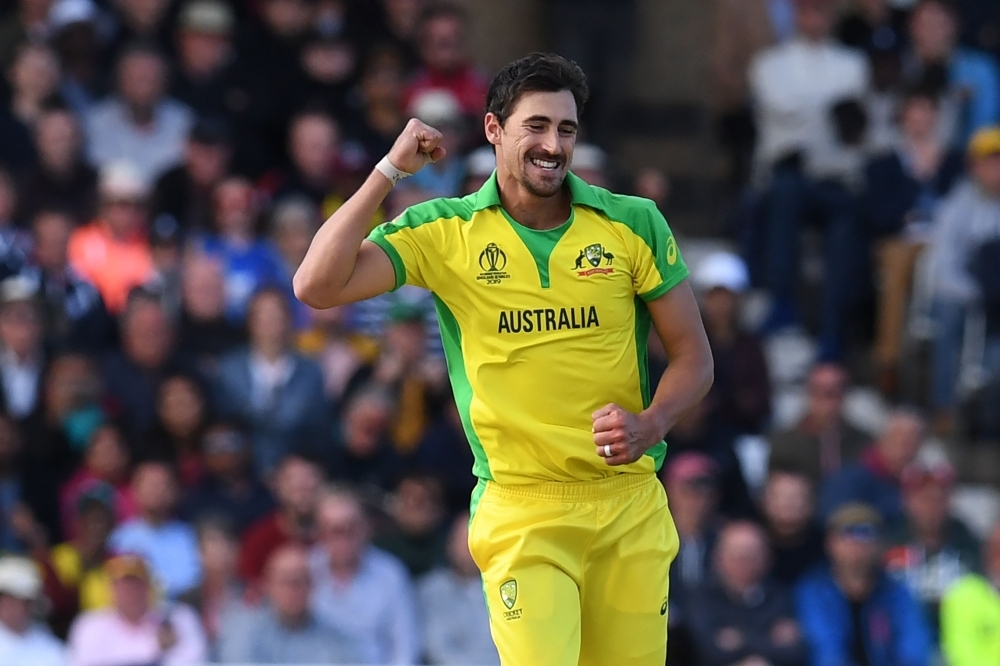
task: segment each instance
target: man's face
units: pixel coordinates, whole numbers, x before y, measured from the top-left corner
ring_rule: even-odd
[[[796,22],[799,33],[809,39],[814,40],[822,39],[829,35],[832,29],[834,18],[830,0],[806,0],[799,3],[796,7]]]
[[[314,465],[302,460],[292,459],[285,462],[278,473],[276,481],[276,493],[283,508],[299,516],[312,516],[315,511],[320,489],[322,482],[322,476],[319,469]]]
[[[938,112],[934,101],[926,97],[913,97],[906,102],[902,111],[900,124],[905,136],[912,140],[920,140],[933,135],[936,129],[938,121]]]
[[[335,159],[338,139],[336,128],[332,122],[320,116],[307,116],[296,121],[291,131],[290,146],[292,158],[297,168],[309,178],[319,180],[328,178]]]
[[[180,437],[188,437],[197,430],[203,419],[205,408],[199,388],[186,378],[180,377],[174,377],[163,384],[160,390],[158,410],[160,418],[168,432]]]
[[[27,99],[38,102],[43,101],[54,92],[58,85],[60,75],[58,62],[51,50],[42,46],[26,47],[20,54],[12,66],[9,76],[11,87],[18,93]]]
[[[95,550],[105,545],[114,527],[114,518],[107,507],[97,504],[91,504],[80,512],[78,520],[79,540]]]
[[[487,138],[497,149],[497,163],[527,191],[535,196],[548,198],[559,193],[571,161],[576,140],[578,124],[576,102],[571,92],[567,90],[558,92],[528,92],[520,98],[503,127],[494,114],[487,114],[485,122]]]
[[[89,471],[99,478],[111,483],[116,483],[123,479],[127,472],[129,461],[128,451],[118,430],[112,427],[102,427],[95,432],[88,447],[86,457],[86,464]]]
[[[264,5],[264,16],[265,22],[272,32],[282,37],[287,38],[299,35],[307,29],[311,16],[309,6],[301,0],[268,0]]]
[[[898,414],[891,417],[882,437],[875,443],[880,455],[891,473],[898,477],[906,466],[912,463],[918,452],[922,441],[924,428],[922,423],[916,416],[907,414]]]
[[[101,216],[108,224],[113,232],[122,237],[134,236],[145,228],[147,208],[143,202],[130,199],[106,199],[101,208]]]
[[[161,308],[154,303],[137,303],[126,315],[123,327],[124,347],[130,359],[142,368],[158,368],[165,362],[171,350],[172,338],[168,321]]]
[[[950,501],[950,490],[947,484],[935,481],[927,481],[918,487],[908,490],[904,495],[905,507],[908,519],[919,532],[926,533],[939,534],[943,529],[948,516]]]
[[[253,302],[249,311],[247,323],[251,346],[268,345],[284,345],[290,328],[290,323],[286,305],[278,294],[269,293],[257,297]]]
[[[222,67],[230,48],[229,39],[224,35],[209,32],[186,30],[181,30],[178,36],[178,44],[181,67],[190,75],[199,76],[211,75]]]
[[[972,160],[972,173],[977,183],[990,195],[994,197],[1000,197],[1000,153]]]
[[[231,151],[227,146],[218,144],[205,144],[194,141],[189,141],[187,146],[186,163],[187,170],[193,180],[200,186],[206,188],[213,186],[225,176],[228,166]]]
[[[223,316],[225,305],[225,286],[222,268],[218,260],[205,256],[199,256],[188,259],[182,272],[182,298],[185,310],[197,319],[204,320],[212,320]]]
[[[937,2],[923,4],[915,10],[910,19],[910,33],[916,52],[923,60],[933,62],[947,60],[954,49],[957,36],[957,26],[954,18],[951,13]]]
[[[828,554],[834,567],[839,570],[847,571],[857,574],[865,574],[871,571],[876,565],[881,555],[879,543],[877,537],[871,534],[851,534],[849,530],[829,535],[827,541]]]
[[[812,514],[813,501],[810,483],[804,476],[775,472],[769,478],[765,489],[763,508],[766,520],[778,534],[796,534],[806,526]]]
[[[721,581],[732,590],[743,591],[758,583],[766,573],[768,562],[767,547],[763,536],[758,529],[745,525],[735,525],[724,531],[716,555],[716,568]]]
[[[129,24],[135,29],[141,32],[147,32],[155,28],[163,16],[168,4],[168,0],[119,0],[118,4],[121,8]]]
[[[337,568],[353,566],[358,562],[364,549],[367,545],[369,533],[367,521],[358,503],[350,499],[337,497],[327,499],[321,504],[317,518],[318,524],[319,539],[329,557],[331,566]]]
[[[31,624],[32,616],[31,605],[30,601],[7,594],[0,593],[0,624],[4,625],[12,632],[18,634],[22,634],[27,631]]]
[[[840,417],[842,409],[846,379],[844,372],[840,368],[833,366],[820,366],[813,370],[808,380],[807,390],[808,396],[808,413],[822,423],[827,424],[834,422]]]
[[[345,446],[355,456],[364,458],[372,455],[376,452],[389,425],[389,409],[382,401],[374,398],[359,397],[348,409],[345,419]]]
[[[308,559],[304,551],[288,549],[277,553],[270,564],[267,577],[267,586],[270,603],[279,617],[292,621],[300,619],[308,612],[311,583],[312,583]]]
[[[176,502],[177,494],[176,484],[173,475],[165,465],[159,464],[148,464],[138,469],[133,485],[133,490],[137,504],[144,515],[163,517],[171,512]]]
[[[150,601],[150,584],[143,579],[133,576],[126,576],[112,582],[112,595],[116,609],[127,618],[137,620],[143,617],[149,609]]]
[[[724,287],[717,287],[705,292],[702,301],[702,308],[704,316],[707,322],[711,322],[721,326],[731,326],[736,320],[737,311],[739,306],[739,296],[734,292]]]
[[[245,234],[252,233],[257,212],[254,196],[253,186],[247,180],[240,178],[228,178],[220,183],[216,189],[214,197],[216,225],[218,231],[223,234]]]
[[[691,522],[700,525],[704,525],[715,509],[717,498],[714,480],[709,477],[695,477],[697,478],[674,479],[668,480],[667,491],[670,498],[672,510],[691,517]]]
[[[165,73],[163,63],[159,57],[152,54],[140,53],[134,53],[124,59],[119,68],[119,89],[123,97],[128,104],[139,109],[150,109],[156,105],[163,96],[165,88]]]
[[[452,72],[461,67],[467,60],[464,36],[464,24],[456,17],[438,17],[428,22],[424,25],[420,43],[420,51],[423,61],[430,69],[443,72]]]
[[[77,124],[73,115],[67,111],[54,111],[43,114],[35,125],[36,143],[40,158],[43,164],[52,169],[61,170],[67,169],[73,164],[78,152],[80,138]]]
[[[69,238],[73,227],[73,222],[67,216],[54,212],[43,212],[34,221],[34,255],[37,262],[43,269],[55,272],[64,268],[67,263],[67,251]]]
[[[396,492],[393,503],[393,515],[398,525],[406,532],[413,535],[423,535],[436,531],[443,517],[444,508],[441,503],[440,488],[437,484],[429,480],[406,479],[402,482]]]
[[[4,305],[0,311],[0,340],[5,348],[9,349],[19,356],[25,356],[37,350],[41,342],[42,331],[39,312],[33,303],[25,301],[16,301]]]

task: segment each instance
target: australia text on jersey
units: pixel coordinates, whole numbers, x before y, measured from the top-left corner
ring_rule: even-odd
[[[498,319],[498,333],[520,333],[543,332],[571,329],[578,329],[600,327],[598,312],[595,305],[586,306],[553,308],[542,308],[522,310],[501,310]]]

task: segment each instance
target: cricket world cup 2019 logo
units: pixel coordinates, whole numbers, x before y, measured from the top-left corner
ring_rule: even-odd
[[[586,277],[597,274],[605,275],[613,273],[614,269],[611,265],[615,258],[614,254],[608,251],[599,243],[595,243],[587,246],[581,250],[576,260],[574,268],[577,270],[579,277]],[[593,268],[585,269],[583,264],[585,260]],[[603,261],[605,267],[600,267]]]
[[[491,242],[483,249],[478,258],[478,264],[482,271],[477,277],[477,280],[483,281],[487,284],[500,284],[502,280],[509,278],[510,274],[505,271],[507,263],[507,255],[497,244]]]

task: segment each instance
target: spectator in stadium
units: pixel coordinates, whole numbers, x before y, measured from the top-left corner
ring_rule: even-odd
[[[443,484],[446,507],[450,513],[465,510],[468,506],[470,496],[476,484],[476,479],[472,473],[474,459],[457,406],[452,396],[444,396],[442,400],[443,404],[437,419],[431,423],[423,439],[412,455],[411,464],[418,469],[434,470]]]
[[[355,333],[347,328],[349,313],[348,305],[322,310],[309,310],[308,317],[311,326],[298,335],[297,346],[299,350],[315,359],[323,370],[327,399],[335,405],[341,404],[349,385],[360,369],[375,362],[380,352],[377,340]]]
[[[417,578],[445,561],[446,553],[446,533],[447,529],[443,493],[440,481],[434,475],[413,471],[404,474],[388,499],[388,512],[392,522],[382,533],[376,534],[373,544],[398,558],[406,567],[412,577]]]
[[[20,271],[20,275],[33,283],[39,295],[47,349],[74,349],[93,354],[104,352],[110,345],[114,335],[114,324],[96,288],[69,265],[67,250],[76,221],[66,213],[58,210],[41,208],[32,220],[32,252],[28,262]]]
[[[402,189],[414,189],[422,191],[427,198],[440,197],[453,197],[461,195],[466,169],[464,158],[465,130],[465,120],[459,100],[451,91],[440,89],[431,89],[418,94],[411,100],[408,114],[435,128],[442,133],[441,146],[446,150],[446,155],[417,173],[407,181]]]
[[[107,72],[103,71],[101,59],[104,45],[100,28],[102,17],[94,0],[54,0],[49,11],[49,40],[59,57],[63,71],[60,93],[77,116],[84,116],[89,108],[103,92]]]
[[[120,54],[134,44],[139,43],[148,44],[164,53],[171,53],[172,49],[169,13],[169,3],[165,0],[121,0],[114,8],[112,15],[112,24],[113,32],[108,49],[112,56]]]
[[[842,18],[837,29],[838,39],[847,46],[868,51],[881,50],[900,50],[908,41],[906,11],[888,0],[862,0],[854,5],[853,11]]]
[[[154,267],[148,243],[145,236],[147,230],[146,203],[149,192],[139,173],[130,163],[116,162],[101,168],[99,187],[100,206],[96,220],[74,231],[70,238],[67,252],[71,267],[96,287],[109,311],[116,315],[123,311],[130,291],[154,278]]]
[[[209,425],[201,440],[199,448],[203,457],[204,473],[199,483],[187,493],[181,507],[180,515],[189,522],[196,524],[206,517],[222,516],[239,535],[274,509],[274,502],[268,490],[253,473],[249,440],[246,434],[236,424],[219,421]]]
[[[740,321],[741,296],[749,287],[749,277],[746,266],[740,258],[728,252],[716,252],[702,259],[695,269],[694,281],[701,295],[701,311],[715,362],[714,409],[709,419],[722,421],[736,432],[757,434],[766,429],[771,410],[771,387],[767,364],[761,340],[755,335],[743,330]]]
[[[201,252],[222,262],[224,269],[227,318],[234,324],[241,325],[246,321],[249,303],[256,292],[263,287],[277,286],[288,289],[286,298],[291,302],[290,279],[275,248],[267,240],[258,239],[256,233],[258,206],[252,185],[244,178],[232,176],[226,178],[216,187],[214,197],[214,212],[215,218],[214,233],[205,235],[195,241],[195,247]]]
[[[40,399],[46,362],[43,346],[43,334],[39,296],[35,285],[26,278],[16,276],[0,281],[0,359],[0,408],[19,423],[25,422],[43,404]]]
[[[86,129],[90,161],[101,168],[119,161],[132,162],[144,186],[150,187],[159,176],[183,160],[185,143],[193,121],[192,113],[186,106],[166,96],[166,63],[159,50],[144,44],[137,44],[125,49],[118,63],[117,78],[118,94],[94,105],[86,117]]]
[[[687,603],[693,591],[703,584],[708,574],[709,557],[716,542],[718,527],[717,507],[719,494],[717,464],[705,454],[694,452],[686,452],[676,457],[665,467],[663,480],[670,500],[671,510],[680,540],[680,549],[671,570],[670,583],[672,607],[687,609]]]
[[[429,663],[450,666],[464,666],[470,664],[485,666],[499,665],[499,656],[490,634],[488,612],[483,595],[481,574],[469,551],[468,540],[469,512],[459,512],[453,521],[447,543],[447,565],[436,568],[417,581],[417,607],[421,619],[424,652]]]
[[[899,664],[926,666],[931,662],[932,637],[919,604],[905,586],[886,575],[881,564],[881,520],[875,508],[865,504],[848,504],[839,508],[828,520],[826,546],[830,564],[809,574],[797,587],[796,596],[798,619],[810,651],[812,665],[853,663],[887,666]]]
[[[492,146],[484,146],[470,152],[466,159],[466,176],[462,192],[463,196],[477,192],[491,176],[496,167],[496,155]]]
[[[0,559],[0,663],[16,666],[22,665],[41,666],[63,666],[66,662],[65,648],[52,634],[46,626],[35,619],[36,610],[43,597],[43,585],[35,564],[31,560],[8,555]]]
[[[314,584],[313,606],[317,616],[346,634],[358,639],[366,655],[373,655],[376,663],[404,666],[419,663],[419,636],[413,589],[405,568],[396,558],[370,545],[371,526],[357,494],[345,489],[335,489],[323,495],[317,511],[318,541],[311,554],[310,561]]]
[[[764,330],[775,331],[799,324],[795,295],[798,283],[800,229],[814,212],[825,225],[823,252],[824,275],[820,322],[820,355],[827,360],[836,360],[842,354],[844,313],[861,287],[856,282],[859,269],[848,264],[862,256],[863,248],[858,237],[854,191],[860,183],[863,163],[864,112],[859,105],[870,87],[869,65],[863,55],[830,41],[835,6],[831,0],[799,0],[796,4],[796,38],[767,50],[755,57],[750,70],[750,86],[760,136],[755,158],[758,182],[767,185],[766,229],[768,264],[767,284],[775,300]]]
[[[278,506],[276,510],[250,525],[243,533],[238,561],[238,573],[245,582],[253,586],[259,582],[267,561],[275,550],[286,543],[310,545],[315,541],[316,510],[324,477],[322,467],[313,461],[296,454],[287,454],[278,464],[273,479],[273,486]]]
[[[334,177],[338,163],[341,138],[340,127],[334,119],[325,113],[308,110],[296,116],[289,127],[288,153],[290,160],[290,165],[274,195],[276,201],[294,195],[306,196],[319,208],[323,217],[330,215],[342,201],[334,190]]]
[[[778,582],[790,587],[796,584],[804,574],[824,559],[823,533],[815,519],[815,488],[809,476],[795,470],[772,467],[768,475],[762,499],[762,510],[765,528],[770,539],[772,556],[771,576]]]
[[[126,308],[120,319],[120,331],[121,347],[105,357],[102,370],[104,384],[120,411],[126,436],[135,443],[148,432],[156,418],[157,398],[162,380],[179,372],[193,373],[188,361],[181,351],[176,349],[174,328],[157,295],[145,289],[137,289],[130,294]]]
[[[229,4],[216,0],[189,0],[180,8],[175,35],[176,50],[176,69],[171,88],[173,96],[193,110],[197,115],[224,115],[242,110],[235,107],[233,96],[238,96],[243,92],[236,79],[238,56],[233,50],[232,36],[235,25],[235,17]]]
[[[161,663],[176,666],[194,666],[205,663],[208,655],[205,638],[197,616],[191,608],[180,603],[166,604],[157,603],[151,574],[142,557],[132,554],[121,554],[109,560],[105,565],[112,587],[113,606],[109,608],[88,611],[80,615],[72,626],[68,640],[69,662],[72,666],[104,666],[108,664],[130,664]]]
[[[155,423],[138,444],[140,458],[170,461],[177,465],[180,484],[186,491],[197,485],[205,472],[201,443],[208,421],[208,405],[201,385],[195,377],[182,373],[166,376],[160,384],[157,399]]]
[[[388,492],[393,488],[402,469],[403,461],[394,448],[389,437],[389,430],[395,405],[391,395],[383,388],[376,385],[363,385],[348,395],[342,408],[336,440],[329,455],[329,467],[332,479],[349,482],[362,488],[366,493],[377,494]]]
[[[871,446],[862,453],[858,462],[843,467],[838,473],[827,479],[821,490],[819,500],[819,512],[821,516],[828,516],[842,504],[850,502],[864,502],[874,506],[884,520],[890,523],[903,516],[901,481],[903,472],[916,458],[926,433],[926,424],[919,412],[907,407],[898,407],[891,412],[881,435]]]
[[[243,607],[242,602],[243,587],[236,574],[237,542],[227,521],[219,516],[204,519],[197,526],[199,554],[203,569],[203,576],[199,585],[181,598],[181,602],[188,605],[198,613],[210,650],[216,645],[220,635],[224,618]]]
[[[0,166],[0,277],[5,277],[14,273],[23,262],[30,250],[30,240],[22,229],[18,228],[18,222],[15,217],[18,204],[18,193],[16,184],[9,173]]]
[[[467,14],[457,5],[441,3],[429,7],[421,17],[418,28],[418,45],[421,61],[421,66],[405,90],[403,100],[403,108],[409,108],[419,94],[428,90],[444,89],[450,92],[457,98],[463,114],[476,117],[484,111],[488,81],[472,63],[468,51],[468,43],[471,31]]]
[[[285,270],[289,275],[293,275],[304,257],[313,237],[321,224],[319,209],[308,197],[295,195],[281,200],[276,205],[271,215],[270,239],[283,260]]]
[[[714,575],[692,601],[689,621],[700,657],[699,663],[705,666],[728,666],[732,664],[753,663],[794,666],[805,659],[805,647],[790,592],[767,578],[771,565],[766,533],[752,522],[732,522],[722,529],[715,547],[713,561]]]
[[[300,51],[300,67],[304,75],[299,85],[300,105],[320,109],[336,118],[343,118],[348,107],[347,100],[352,93],[356,82],[355,72],[358,66],[359,48],[355,45],[357,41],[350,33],[352,26],[348,26],[338,34],[330,27],[324,25],[323,9],[336,5],[324,3]]]
[[[70,110],[57,104],[49,104],[40,113],[33,127],[34,148],[37,155],[37,163],[23,171],[19,181],[19,199],[18,218],[24,222],[32,220],[39,211],[46,208],[63,210],[75,220],[87,220],[94,214],[96,206],[95,194],[97,182],[97,175],[94,169],[83,161],[81,148],[82,140],[81,130],[76,117]]]
[[[45,106],[57,92],[60,76],[59,64],[55,55],[44,42],[27,42],[17,48],[15,59],[7,73],[11,91],[9,105],[0,108],[0,163],[10,169],[19,171],[33,165],[37,158],[32,140],[32,135],[37,121]]]
[[[0,24],[0,70],[7,71],[14,59],[17,49],[26,42],[43,38],[46,34],[51,0],[19,0]]]
[[[358,88],[357,108],[352,109],[352,114],[355,118],[347,133],[355,139],[363,150],[368,165],[373,165],[387,153],[408,119],[403,115],[402,98],[404,87],[404,67],[400,52],[387,44],[372,49],[362,67],[361,79]]]
[[[955,406],[955,393],[959,370],[966,316],[983,296],[983,285],[978,275],[995,274],[995,263],[991,263],[988,248],[995,247],[1000,239],[1000,125],[977,132],[969,143],[968,151],[970,178],[955,188],[943,201],[936,217],[934,233],[929,246],[931,269],[930,287],[934,303],[932,316],[936,327],[932,350],[932,404],[935,409],[935,430],[944,433],[950,430]],[[1000,367],[996,352],[991,347],[984,359],[988,371]]]
[[[173,216],[184,231],[208,231],[212,229],[214,217],[214,195],[216,188],[227,175],[232,152],[232,131],[224,119],[213,117],[201,117],[193,125],[185,143],[184,162],[163,173],[156,183],[152,197],[151,209],[153,214],[167,213]]]
[[[983,566],[980,573],[967,573],[947,590],[941,604],[940,626],[942,652],[950,666],[978,666],[982,664],[996,663],[1000,658],[1000,558],[1000,525],[996,525],[991,531],[983,547]]]
[[[355,638],[323,620],[311,606],[311,597],[315,595],[314,577],[310,570],[309,551],[300,544],[286,544],[277,549],[268,559],[266,574],[267,604],[249,614],[239,613],[225,619],[220,640],[219,654],[221,663],[260,664],[338,664],[367,663],[362,648]]]
[[[892,151],[869,161],[866,168],[866,187],[861,200],[862,221],[868,234],[877,238],[878,312],[874,357],[879,374],[879,386],[887,395],[894,396],[898,388],[898,367],[901,355],[908,301],[916,262],[926,243],[939,203],[963,173],[964,161],[962,153],[951,149],[941,140],[938,130],[938,96],[927,88],[910,89],[902,101],[899,113],[900,139]]]
[[[181,309],[178,325],[178,347],[190,354],[203,376],[214,377],[221,357],[234,350],[244,342],[245,334],[241,328],[229,321],[225,313],[225,290],[224,269],[221,260],[198,253],[188,253],[184,260],[181,272]]]
[[[148,562],[158,584],[168,599],[175,599],[193,588],[200,582],[202,574],[195,533],[191,526],[173,517],[178,497],[178,489],[174,471],[167,462],[145,462],[137,466],[133,476],[133,490],[139,513],[137,517],[122,524],[114,531],[110,539],[111,548],[116,552],[137,554]]]
[[[770,435],[772,465],[803,470],[816,485],[824,478],[839,471],[843,466],[855,462],[868,445],[870,438],[847,420],[843,412],[843,403],[848,380],[847,371],[842,365],[831,363],[819,363],[810,370],[806,385],[806,407],[804,416],[790,429]]]
[[[579,143],[574,147],[573,160],[571,166],[572,172],[589,184],[594,186],[607,188],[609,184],[607,172],[607,154],[595,144]]]
[[[111,423],[101,423],[93,432],[85,453],[83,465],[62,487],[60,493],[60,511],[64,538],[73,539],[78,536],[80,527],[77,521],[79,514],[78,506],[82,498],[96,488],[110,490],[110,499],[114,514],[114,525],[135,518],[137,507],[130,483],[130,452],[120,429]]]
[[[887,531],[887,551],[884,559],[888,573],[907,585],[924,607],[936,640],[941,600],[948,589],[962,576],[979,569],[980,543],[965,524],[950,514],[952,488],[955,478],[955,470],[945,460],[930,462],[916,462],[907,467],[902,478],[904,514],[905,518]]]
[[[0,415],[0,497],[4,498],[0,514],[0,552],[22,552],[24,547],[14,521],[18,514],[27,512],[30,517],[42,525],[51,539],[58,539],[60,534],[57,494],[60,467],[49,465],[45,458],[24,445],[23,440],[10,416]]]
[[[217,385],[217,403],[223,415],[238,419],[250,425],[255,467],[262,476],[268,476],[285,453],[304,448],[313,451],[323,451],[330,432],[329,409],[324,400],[322,372],[315,362],[294,352],[290,346],[291,328],[291,315],[285,289],[263,288],[254,295],[250,303],[248,321],[249,347],[229,354],[220,363]]]
[[[956,7],[946,0],[920,0],[910,15],[910,34],[912,49],[905,67],[909,80],[940,79],[939,84],[946,98],[946,110],[942,121],[945,141],[957,147],[964,146],[975,131],[1000,122],[1000,73],[994,60],[985,54],[958,45],[959,19]]]

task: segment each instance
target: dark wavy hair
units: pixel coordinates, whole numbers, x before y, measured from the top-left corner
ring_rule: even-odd
[[[534,53],[507,64],[495,75],[489,87],[486,106],[487,113],[493,113],[503,126],[521,97],[527,92],[557,92],[568,89],[574,96],[578,114],[582,114],[590,93],[585,74],[577,64],[559,55],[551,53]]]

